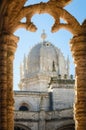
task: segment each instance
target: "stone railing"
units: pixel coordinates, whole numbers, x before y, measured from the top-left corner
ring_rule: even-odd
[[[15,121],[16,119],[21,120],[21,119],[24,120],[29,120],[27,119],[32,120],[38,120],[38,112],[34,112],[24,111],[15,111],[14,116]]]
[[[55,111],[43,112],[45,113],[44,116],[45,114],[45,119],[48,120],[52,120],[66,118],[64,119],[73,118],[73,109],[72,108],[70,109]],[[15,111],[14,116],[14,120],[24,120],[37,121],[40,119],[40,114],[42,111],[37,112],[23,111]]]
[[[54,82],[65,83],[65,81],[68,83],[74,83],[76,81],[74,79],[70,79],[62,78],[64,79],[59,78],[58,80],[58,77],[51,77],[51,81]]]

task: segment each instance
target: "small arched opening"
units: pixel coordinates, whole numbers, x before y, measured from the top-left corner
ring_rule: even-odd
[[[24,125],[20,124],[15,124],[14,126],[14,130],[31,130],[31,129]]]
[[[55,130],[75,130],[75,125],[73,124],[68,124],[70,125],[65,125]]]
[[[25,103],[24,103],[19,107],[19,111],[29,111],[28,105]]]

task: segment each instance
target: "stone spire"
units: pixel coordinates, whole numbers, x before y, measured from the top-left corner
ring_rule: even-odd
[[[24,55],[23,67],[24,74],[24,78],[26,75],[26,63],[27,65],[26,60],[26,56]]]
[[[41,37],[43,41],[44,42],[47,36],[45,32],[45,30],[43,30],[43,34],[42,32]]]
[[[22,63],[20,63],[20,79],[22,79],[23,74],[22,76],[23,71],[22,73],[23,69],[22,71],[23,67],[22,69]]]
[[[69,77],[69,75],[70,63],[69,56],[67,56],[67,77]]]

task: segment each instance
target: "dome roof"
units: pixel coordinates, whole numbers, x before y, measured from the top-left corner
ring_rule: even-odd
[[[53,71],[57,73],[58,75],[60,74],[64,75],[62,74],[66,74],[66,63],[63,55],[59,49],[49,42],[46,41],[46,42],[39,43],[32,48],[29,54],[28,59],[28,75],[29,75],[42,72],[44,73],[44,72],[48,73],[52,73]]]
[[[30,51],[27,59],[27,63],[25,64],[28,64],[23,66],[27,66],[27,73],[25,72],[23,72],[27,74],[24,74],[28,76],[26,77],[29,77],[36,74],[43,73],[49,74],[49,75],[53,73],[54,71],[57,75],[61,74],[62,75],[67,74],[67,63],[63,55],[60,50],[61,49],[59,49],[49,42],[47,41],[45,41],[46,36],[47,35],[43,32],[41,36],[43,40],[43,41],[35,45]]]
[[[32,90],[39,91],[47,91],[49,81],[52,76],[55,76],[60,77],[57,75],[61,75],[62,78],[64,78],[64,75],[69,73],[69,68],[68,64],[69,64],[65,59],[61,51],[55,46],[51,43],[47,41],[45,41],[46,36],[47,35],[43,32],[41,36],[43,40],[43,41],[35,45],[30,51],[28,57],[27,55],[27,59],[25,55],[24,57],[23,66],[23,70],[21,66],[20,74],[21,80],[20,87],[25,90],[27,90],[34,91]]]
[[[32,73],[32,72],[47,71],[52,71],[53,67],[52,69],[53,63],[54,61],[57,67],[58,65],[58,58],[59,50],[54,47],[51,43],[47,42],[42,42],[44,43],[40,43],[33,47],[30,52],[29,54],[28,61],[29,72]]]

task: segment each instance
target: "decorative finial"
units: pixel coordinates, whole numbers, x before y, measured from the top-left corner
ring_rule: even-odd
[[[70,63],[69,56],[67,56],[67,73],[68,77],[69,75]]]
[[[22,63],[20,63],[20,79],[22,79],[22,72],[23,74],[22,70],[23,72],[22,67]]]
[[[43,42],[44,42],[47,36],[45,32],[45,31],[44,29],[42,34],[41,35],[42,40],[43,38]]]

